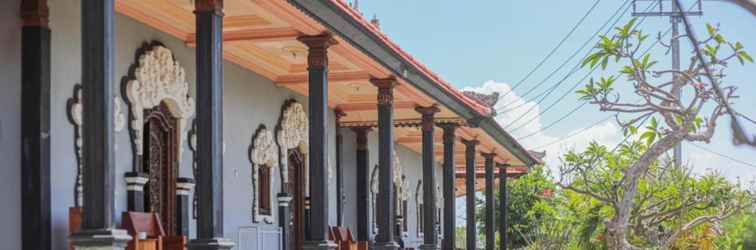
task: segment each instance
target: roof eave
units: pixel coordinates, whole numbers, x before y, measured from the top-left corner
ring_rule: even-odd
[[[381,37],[343,9],[338,3],[330,0],[288,0],[291,4],[316,20],[346,41],[385,67],[397,76],[402,78],[416,88],[433,98],[453,112],[468,120],[481,120],[480,128],[493,137],[498,143],[506,148],[516,157],[528,166],[537,165],[538,161],[534,158],[488,114],[484,114],[480,112],[491,112],[487,109],[483,110],[474,108],[452,92],[444,88],[441,83],[430,77],[422,66],[407,60],[390,47]]]
[[[471,119],[479,115],[478,111],[470,107],[452,93],[448,92],[423,73],[422,69],[416,67],[394,51],[375,34],[346,12],[334,2],[327,0],[320,1],[306,0],[287,0],[292,4],[319,22],[330,30],[373,59],[389,70],[395,75],[402,78],[421,91],[434,98],[454,112],[466,119]]]

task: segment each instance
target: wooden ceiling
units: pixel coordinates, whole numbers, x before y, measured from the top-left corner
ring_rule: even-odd
[[[302,95],[307,95],[307,47],[295,38],[304,35],[316,35],[326,31],[326,28],[285,1],[275,0],[226,0],[224,4],[223,45],[225,59],[257,73],[271,80],[280,87],[286,88]],[[329,49],[329,107],[340,109],[348,115],[341,120],[345,122],[364,122],[377,120],[376,102],[377,96],[376,88],[369,82],[370,77],[384,78],[389,76],[391,72],[340,37],[335,37],[338,43]],[[182,40],[189,46],[195,46],[195,17],[193,13],[193,2],[189,0],[116,0],[116,11],[130,17]],[[399,77],[399,84],[395,90],[395,119],[420,119],[420,114],[413,110],[417,106],[429,106],[436,103],[433,99]],[[482,142],[478,147],[479,152],[497,152],[496,161],[501,163],[508,162],[514,165],[524,164],[480,129],[464,127],[457,131],[459,139],[477,139]],[[398,127],[396,131],[396,142],[417,152],[421,152],[420,133],[419,128],[407,127]],[[456,146],[456,167],[464,167],[464,146],[458,142]],[[441,112],[436,114],[437,118],[459,119],[459,115],[440,105]],[[441,129],[438,128],[436,138],[437,161],[441,161]],[[478,152],[477,157],[478,165],[483,165],[483,159]]]

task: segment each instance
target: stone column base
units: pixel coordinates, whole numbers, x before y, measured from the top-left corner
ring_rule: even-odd
[[[100,229],[98,230],[83,230],[72,235],[69,238],[75,250],[123,250],[131,239],[126,230],[116,229]]]
[[[330,241],[305,241],[303,245],[303,249],[306,250],[335,250],[337,246],[337,245]]]
[[[379,243],[377,242],[372,244],[370,248],[372,250],[397,250],[399,249],[399,245],[395,242],[385,242]]]
[[[188,244],[188,249],[191,250],[230,250],[234,246],[233,242],[223,238],[214,238],[210,239],[195,239],[191,240]]]

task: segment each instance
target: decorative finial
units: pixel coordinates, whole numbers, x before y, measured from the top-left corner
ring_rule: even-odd
[[[380,24],[379,20],[375,14],[374,14],[372,19],[370,20],[371,24],[377,28],[381,29],[380,28]]]

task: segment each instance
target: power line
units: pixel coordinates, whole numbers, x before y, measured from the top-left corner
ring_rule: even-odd
[[[564,137],[560,138],[558,138],[546,144],[541,145],[531,148],[534,150],[550,146],[557,143],[564,141],[584,132],[599,125],[600,124],[609,120],[614,116],[612,115],[609,116],[604,118],[590,125],[591,126],[584,127],[571,133]],[[531,134],[517,139],[519,142],[519,140],[527,138],[533,135],[537,134],[538,133],[533,133]]]
[[[534,86],[527,90],[524,94],[520,95],[522,97],[526,96],[547,81],[563,68],[569,62],[582,51],[585,47],[589,45],[593,40],[613,19],[617,18],[612,26],[617,23],[620,17],[621,17],[620,13],[625,14],[630,9],[629,0],[626,0],[612,15],[602,26],[593,33],[593,35],[584,42],[581,47],[576,50],[554,70],[549,73],[546,78],[542,80]],[[523,82],[519,82],[512,88],[501,98],[503,100],[507,96],[518,86]],[[496,111],[500,112],[506,112],[520,107],[522,104],[513,108],[504,110],[502,109]],[[506,107],[516,102],[514,101],[503,105]],[[610,31],[611,27],[603,34],[606,35]],[[534,99],[543,94],[543,93],[533,98]]]
[[[525,113],[526,114],[530,112],[537,106],[541,103],[557,89],[560,85],[581,68],[582,61],[590,55],[591,51],[588,51],[584,57],[572,68],[572,70],[559,81],[546,90],[545,94],[536,102],[536,105],[532,105]],[[558,98],[558,100],[550,105],[547,109],[539,113],[539,115],[544,113],[554,106],[568,95],[573,90],[578,87],[580,83],[589,77],[596,69],[599,65],[594,65],[589,72],[568,91]],[[516,123],[525,117],[524,115],[518,117],[504,128],[507,129],[511,127]],[[604,35],[608,34],[611,29],[618,23],[622,16],[616,19],[609,29],[605,31]],[[524,126],[531,121],[539,116],[535,116],[527,122],[523,123],[513,130],[519,129]],[[634,28],[636,28],[642,24],[645,20],[644,16],[639,22],[635,24]],[[655,4],[648,7],[649,9],[654,7]],[[523,102],[523,104],[529,102],[530,101]],[[629,9],[630,5],[626,10]]]
[[[680,11],[684,26],[685,26],[686,32],[697,58],[702,64],[706,76],[711,83],[717,97],[723,100],[726,100],[722,90],[715,80],[711,71],[698,45],[699,43],[686,15]],[[746,143],[751,146],[756,146],[756,136],[753,140],[746,137],[745,132],[737,118],[736,111],[731,107],[727,101],[722,101],[722,104],[730,117],[732,121],[732,129],[736,142],[741,143]],[[679,5],[681,1],[677,0],[673,0]]]
[[[504,97],[508,96],[512,92],[532,75],[537,70],[544,65],[544,64],[568,39],[586,19],[593,11],[597,7],[601,0],[596,0],[593,4],[587,11],[571,29],[559,42],[543,59],[518,82],[504,95]]]
[[[754,124],[756,124],[756,121],[753,119],[739,112],[736,112],[738,116],[742,117],[750,122]]]
[[[696,144],[695,143],[691,143],[689,144],[704,151],[714,154],[723,158],[728,159],[734,162],[742,164],[748,166],[756,168],[756,164],[754,164],[726,155],[712,150]]]
[[[562,94],[559,98],[545,109],[534,116],[513,129],[510,132],[520,129],[539,117],[543,114],[548,111],[555,106],[564,99],[567,95],[571,93],[586,79],[595,71],[598,65],[594,65],[589,72],[585,75],[578,81],[567,91]],[[575,109],[561,117],[557,121],[547,126],[550,127],[555,123],[565,119],[577,111],[577,109],[581,108],[588,102],[584,102]],[[651,51],[659,42],[658,38],[657,40],[642,53],[645,54]],[[523,115],[511,123],[513,124],[517,121],[521,120],[525,116]],[[667,35],[671,29],[669,29],[661,36],[663,37]],[[528,110],[532,110],[536,105],[534,105]],[[642,23],[640,22],[634,27],[637,27]]]

